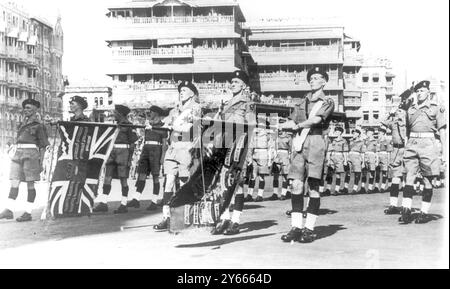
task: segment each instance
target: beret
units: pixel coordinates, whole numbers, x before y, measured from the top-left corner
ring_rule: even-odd
[[[194,84],[190,81],[183,81],[179,84],[178,88],[178,92],[182,91],[181,90],[181,88],[186,87],[190,89],[190,90],[194,92],[195,95],[199,95],[198,90]]]
[[[132,111],[127,107],[123,105],[115,105],[115,110],[121,114],[121,115],[126,116]]]
[[[421,88],[427,88],[429,91],[430,87],[430,81],[424,80],[426,81],[422,81],[417,84],[414,88],[414,91],[416,91],[420,89]]]
[[[165,113],[163,109],[157,106],[151,106],[149,110],[155,112],[161,116],[163,116]]]
[[[244,83],[248,85],[249,83],[249,78],[248,74],[245,71],[239,70],[233,72],[232,79],[236,78],[241,79]]]
[[[87,102],[83,97],[77,95],[73,97],[72,96],[71,102],[75,102],[79,104],[83,110],[87,108],[88,107],[88,103]]]
[[[22,106],[24,109],[27,104],[28,104],[36,106],[38,108],[40,108],[40,102],[36,100],[32,99],[27,99],[23,101],[22,104]]]
[[[307,81],[310,82],[311,76],[315,74],[319,74],[323,76],[328,83],[329,79],[329,76],[325,70],[323,68],[316,66],[309,70],[307,74]]]

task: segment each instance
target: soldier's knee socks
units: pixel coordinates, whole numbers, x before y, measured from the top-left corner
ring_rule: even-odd
[[[105,195],[109,195],[111,191],[111,185],[109,185],[105,184],[104,186],[103,184],[103,194]]]
[[[159,195],[160,189],[160,183],[158,182],[154,182],[153,185],[153,195]]]
[[[14,200],[16,200],[18,196],[19,190],[18,186],[17,188],[15,188],[11,187],[10,190],[9,197],[7,198]]]
[[[361,178],[361,173],[355,173],[355,175],[354,184],[357,186],[358,185]]]
[[[347,187],[350,181],[350,175],[351,174],[347,173],[346,172],[344,182],[346,185]]]
[[[339,188],[341,184],[341,180],[340,176],[338,177],[336,177],[336,188]]]
[[[424,190],[422,194],[422,201],[424,202],[431,203],[432,198],[433,194],[433,189],[424,189]]]
[[[142,194],[145,188],[146,182],[141,180],[138,180],[136,183],[136,191],[141,194]]]
[[[234,210],[237,211],[242,212],[244,207],[244,194],[236,194],[235,197]]]
[[[34,202],[36,198],[36,190],[34,189],[28,189],[28,196],[27,201],[30,203],[34,203]]]
[[[319,214],[320,206],[320,198],[310,198],[308,207],[307,212],[307,213],[312,214],[316,216],[320,215]]]
[[[331,185],[331,184],[333,180],[333,178],[331,174],[327,174],[326,179],[326,181],[327,185]]]
[[[274,176],[273,183],[273,187],[274,189],[279,187],[279,176]]]
[[[129,187],[127,186],[123,186],[122,189],[122,197],[128,197],[129,189]]]
[[[252,189],[255,188],[256,180],[254,179],[250,179],[249,182],[248,187]]]
[[[292,210],[293,213],[300,213],[303,211],[304,201],[304,195],[292,194],[291,198]]]
[[[173,195],[173,192],[164,192],[163,197],[163,205],[168,205]]]
[[[393,183],[391,186],[390,193],[390,197],[394,198],[398,198],[399,194],[399,184],[397,184]]]
[[[261,180],[260,178],[259,184],[259,188],[260,190],[264,190],[265,188],[265,180],[263,179]]]

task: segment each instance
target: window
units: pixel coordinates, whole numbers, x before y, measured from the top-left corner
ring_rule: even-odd
[[[374,102],[378,102],[379,100],[379,92],[378,91],[374,91],[373,94],[373,100]]]
[[[127,75],[119,75],[119,81],[122,82],[126,82],[127,80]]]
[[[363,119],[364,121],[368,121],[369,119],[369,112],[368,111],[364,111],[363,114]]]
[[[103,105],[103,97],[100,97],[100,105]]]
[[[363,76],[362,80],[363,80],[364,83],[368,83],[369,81],[369,77],[367,76]]]
[[[374,111],[373,114],[373,118],[376,120],[380,119],[379,118],[379,111]]]

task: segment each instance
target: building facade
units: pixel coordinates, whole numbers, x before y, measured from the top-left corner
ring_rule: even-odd
[[[88,108],[84,112],[87,116],[91,117],[97,121],[102,122],[104,121],[104,115],[102,112],[106,111],[110,111],[114,109],[114,106],[112,88],[108,87],[104,87],[88,86],[79,87],[67,86],[65,89],[65,93],[63,97],[63,120],[67,121],[71,118],[70,109],[70,102],[72,98],[76,95],[82,97],[86,100],[88,104]]]
[[[245,19],[238,4],[232,0],[155,0],[151,1],[134,1],[110,7],[107,15],[110,29],[106,40],[111,50],[111,63],[107,73],[113,79],[114,98],[118,103],[134,101],[131,106],[155,103],[165,106],[174,105],[178,94],[176,89],[179,81],[190,80],[197,84],[201,96],[229,97],[229,76],[236,69],[247,69],[248,56],[244,31],[241,26]]]
[[[45,20],[31,15],[13,4],[0,4],[0,126],[0,144],[3,151],[8,144],[13,143],[17,133],[17,126],[22,121],[21,104],[26,98],[32,98],[41,102],[40,117],[50,116],[56,118],[62,117],[62,101],[60,96],[64,89],[62,71],[63,41],[64,37],[60,17],[54,27]]]

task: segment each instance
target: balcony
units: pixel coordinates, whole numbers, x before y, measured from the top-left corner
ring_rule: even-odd
[[[344,98],[344,106],[347,107],[358,108],[362,106],[362,102],[361,99],[348,99]]]
[[[346,110],[346,114],[347,118],[354,118],[358,119],[363,117],[363,116],[362,112],[361,112],[357,110]]]
[[[131,49],[113,50],[112,53],[113,58],[119,59],[120,58],[145,58],[149,59],[162,58],[193,58],[194,54],[192,46],[187,48],[165,48],[143,49]]]
[[[152,39],[179,38],[237,38],[241,37],[241,29],[233,16],[175,16],[173,17],[144,17],[108,18],[108,25],[110,30],[106,40],[113,41]]]
[[[152,74],[159,73],[163,74],[182,73],[209,73],[213,72],[220,73],[228,73],[241,68],[236,61],[236,53],[233,47],[221,49],[205,49],[201,48],[189,49],[182,49],[179,51],[164,48],[152,49],[144,51],[122,50],[123,52],[114,51],[110,66],[107,71],[109,75],[120,74]],[[118,52],[123,56],[118,56]]]
[[[259,74],[259,83],[261,90],[265,92],[276,91],[310,91],[311,89],[310,85],[306,80],[306,72],[304,73],[287,73],[283,74],[273,73],[263,73]],[[336,76],[330,73],[330,77],[329,81],[325,87],[325,90],[331,91],[332,90],[343,90],[343,81]],[[259,84],[257,80],[252,81],[254,85]]]
[[[292,47],[260,47],[254,46],[249,48],[251,54],[258,65],[297,65],[320,64],[343,64],[343,59],[342,55],[340,52],[339,46],[314,46]]]
[[[348,50],[344,51],[344,66],[349,67],[360,67],[363,65],[364,59],[362,55],[360,54],[355,50]]]

